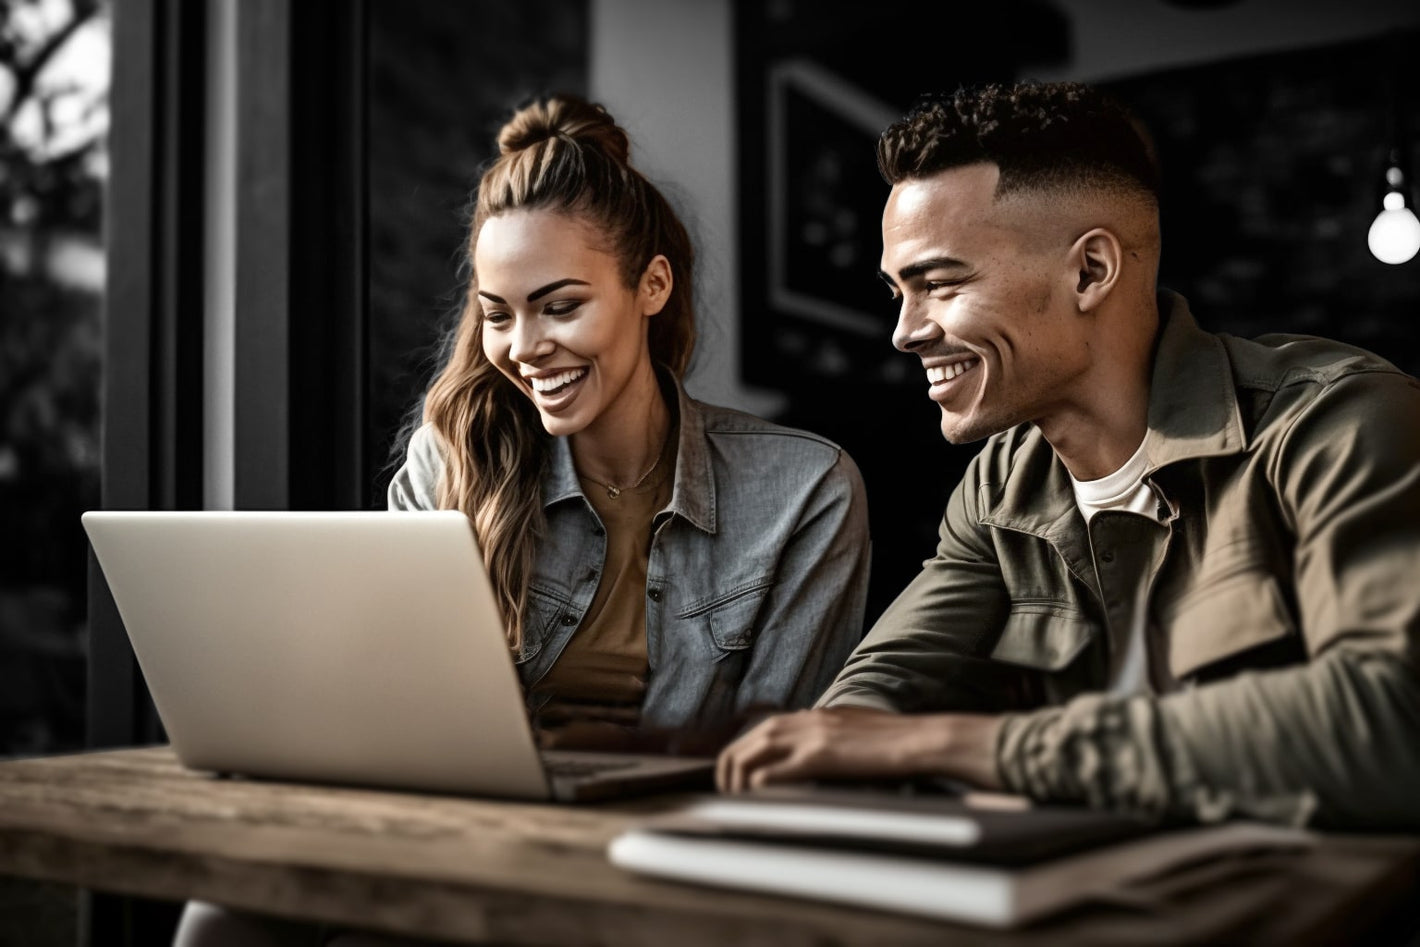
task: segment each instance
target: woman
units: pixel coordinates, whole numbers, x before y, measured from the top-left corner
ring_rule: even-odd
[[[468,245],[472,277],[450,357],[426,395],[424,419],[388,492],[391,509],[457,508],[468,514],[484,556],[537,727],[556,743],[589,724],[665,732],[722,730],[756,708],[807,706],[829,682],[860,636],[868,566],[866,505],[859,475],[849,456],[822,438],[692,400],[681,387],[695,337],[691,298],[692,249],[685,230],[661,194],[628,163],[628,138],[603,109],[569,96],[536,102],[517,113],[498,135],[499,155],[480,181]]]
[[[689,399],[680,385],[695,338],[691,298],[692,249],[685,230],[660,193],[628,163],[628,138],[602,108],[568,96],[534,103],[516,113],[498,136],[500,155],[481,177],[468,245],[472,276],[450,354],[424,399],[423,419],[389,488],[390,509],[460,509],[468,515],[483,554],[540,737],[545,744],[711,751],[754,711],[808,706],[831,681],[860,636],[868,569],[866,503],[859,473],[848,455],[823,438]],[[185,913],[176,944],[315,943],[324,938],[317,928],[193,903]]]

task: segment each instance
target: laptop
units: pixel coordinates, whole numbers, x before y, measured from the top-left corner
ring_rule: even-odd
[[[708,786],[714,769],[710,759],[566,751],[538,751],[517,673],[470,523],[460,512],[86,512],[82,520],[177,758],[189,768],[233,775],[535,800],[585,801],[635,793]]]

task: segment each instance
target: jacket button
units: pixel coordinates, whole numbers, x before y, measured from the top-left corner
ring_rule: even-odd
[[[648,597],[654,602],[660,602],[662,597],[661,589],[657,588],[652,588],[648,590]]]
[[[1105,563],[1112,563],[1114,560],[1114,555],[1112,551],[1106,550],[1100,554],[1100,560]]]
[[[571,626],[576,624],[577,619],[572,614],[563,614],[561,621],[562,626]]]

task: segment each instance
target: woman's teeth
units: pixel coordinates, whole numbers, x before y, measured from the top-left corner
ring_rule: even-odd
[[[577,368],[542,377],[530,377],[528,380],[532,388],[539,393],[553,393],[582,378],[587,372],[587,368]]]

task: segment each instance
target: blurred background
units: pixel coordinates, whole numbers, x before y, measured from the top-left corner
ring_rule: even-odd
[[[574,91],[602,102],[633,136],[633,160],[669,194],[696,238],[701,343],[688,387],[694,395],[828,434],[856,457],[869,487],[874,545],[870,620],[932,552],[940,509],[975,448],[945,445],[912,361],[890,348],[893,310],[876,277],[884,187],[872,163],[876,135],[920,94],[993,79],[1080,79],[1104,85],[1136,110],[1153,135],[1165,170],[1163,284],[1185,293],[1205,327],[1245,335],[1284,330],[1336,337],[1370,348],[1414,374],[1420,370],[1420,261],[1404,258],[1408,210],[1390,211],[1399,246],[1367,244],[1385,202],[1413,207],[1413,138],[1420,133],[1420,5],[1397,0],[998,0],[990,4],[765,0],[359,0],[329,7],[279,0],[0,0],[0,757],[142,742],[161,736],[106,589],[93,572],[77,517],[87,508],[381,508],[398,425],[431,377],[435,341],[457,312],[468,193],[510,108],[537,92]],[[55,922],[64,943],[74,916],[60,903]],[[36,924],[42,909],[9,911]]]

